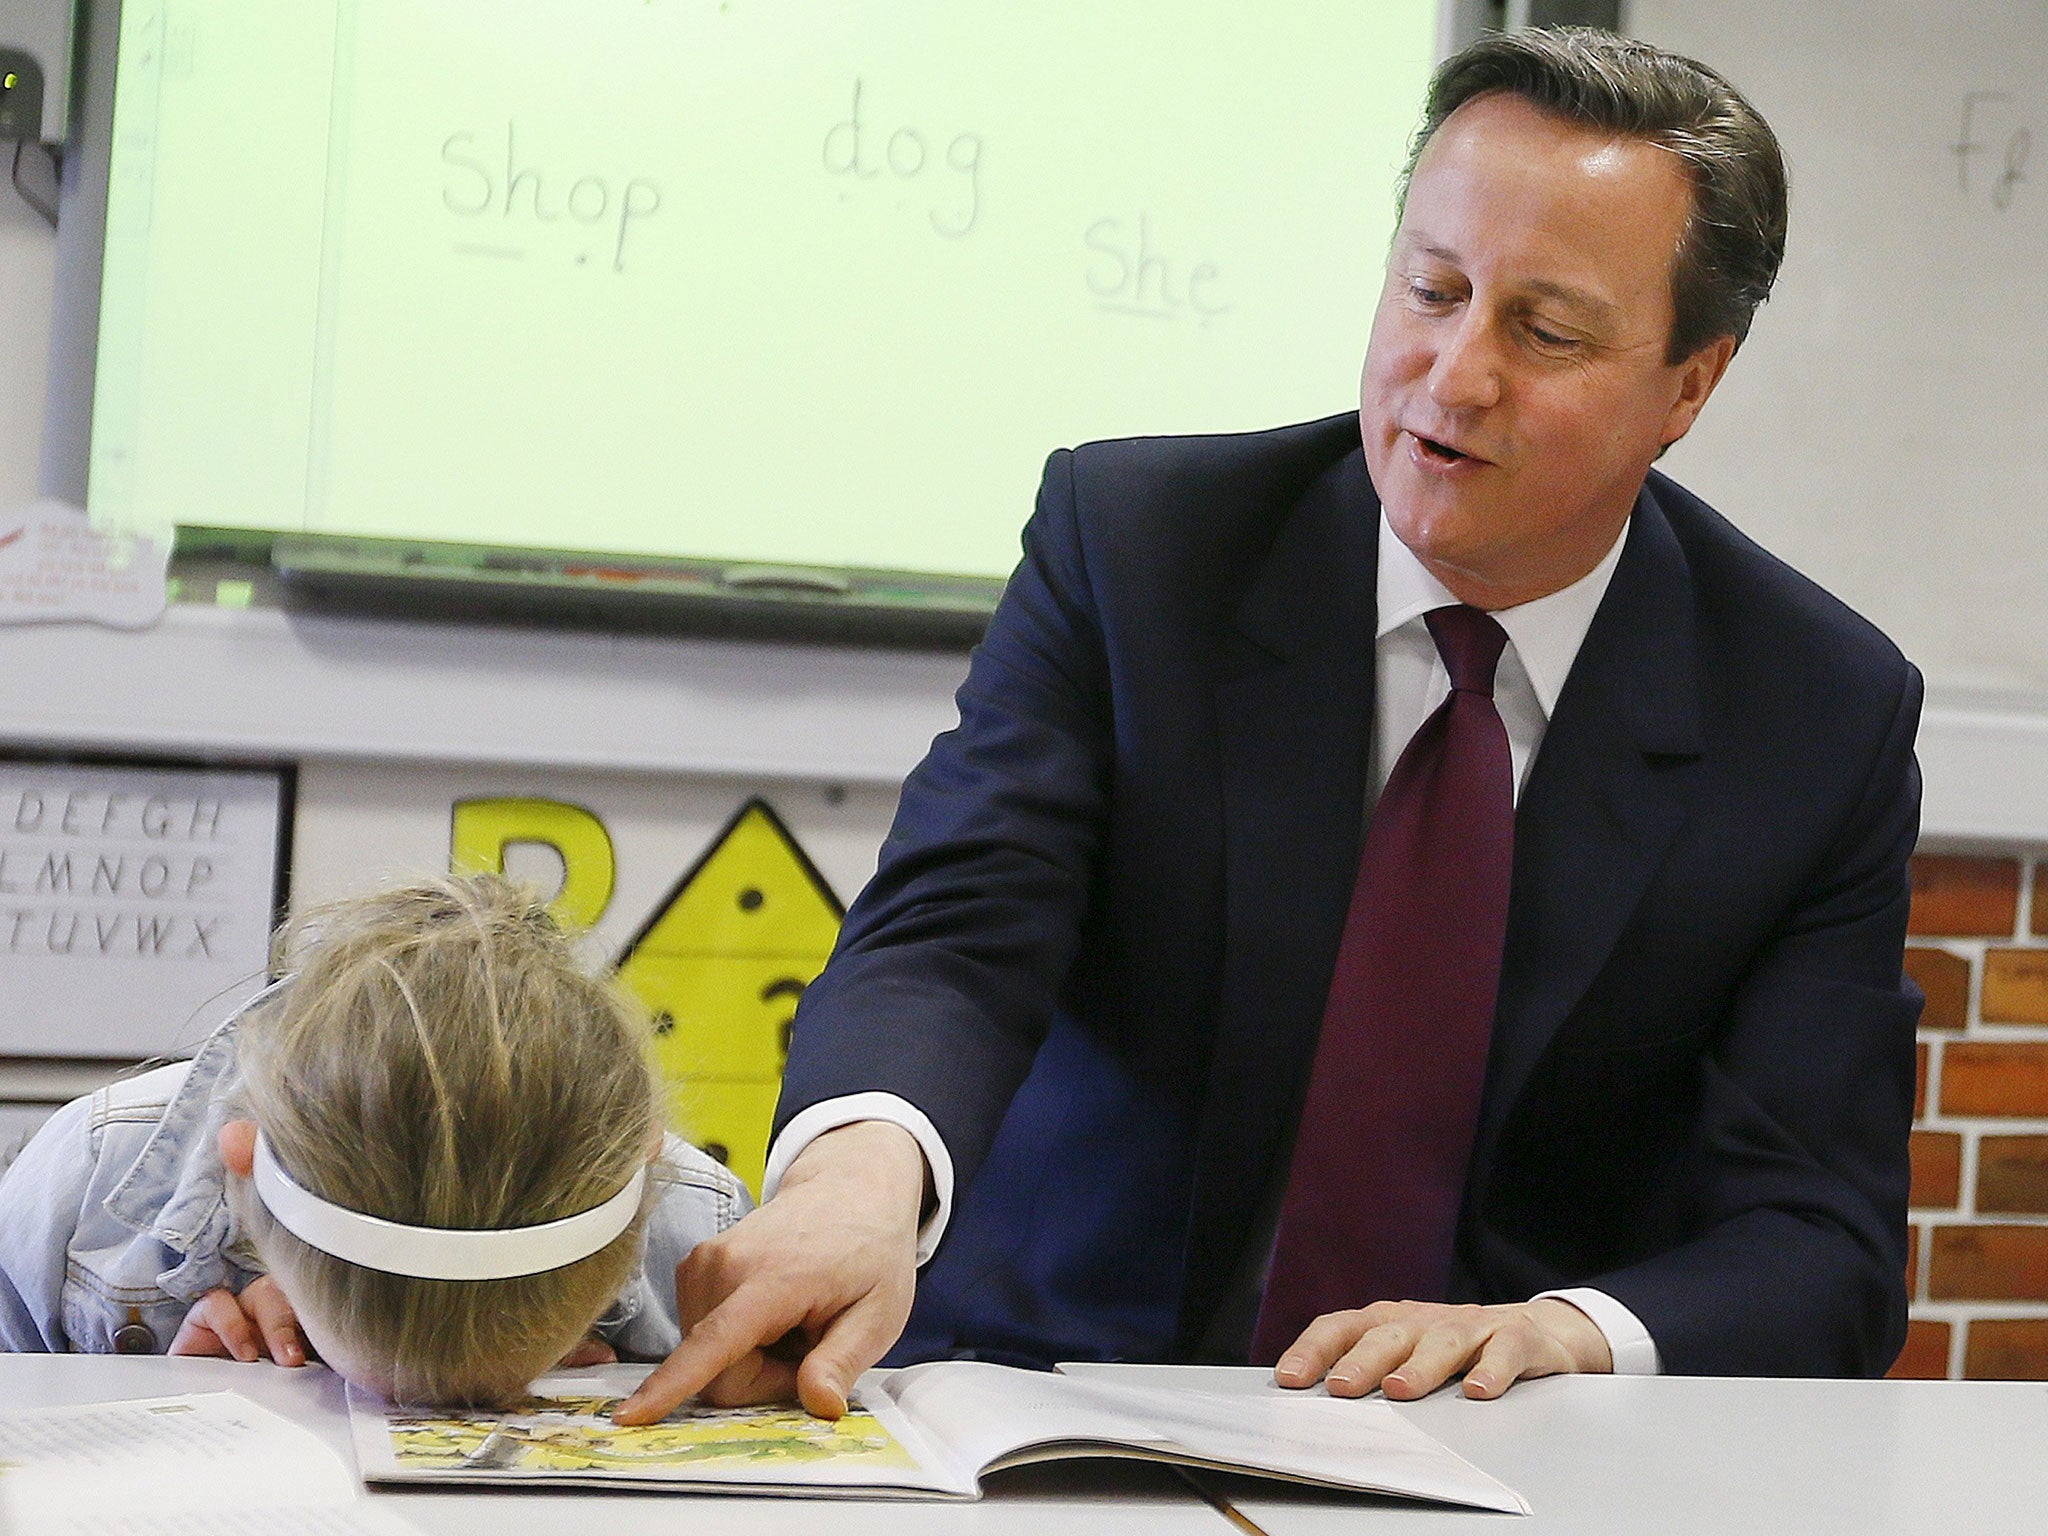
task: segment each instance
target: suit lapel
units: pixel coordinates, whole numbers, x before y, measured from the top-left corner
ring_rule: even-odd
[[[1358,856],[1373,711],[1373,658],[1378,504],[1356,451],[1310,488],[1282,530],[1239,610],[1226,644],[1215,695],[1219,731],[1226,875],[1225,941],[1216,1045],[1197,1158],[1183,1314],[1183,1347],[1190,1346],[1225,1285],[1265,1189],[1277,1175],[1315,1047],[1317,1030]]]
[[[1330,972],[1356,871],[1373,716],[1378,503],[1356,455],[1315,485],[1284,529],[1239,610],[1216,687],[1225,837],[1226,935],[1214,1062],[1197,1154],[1180,1346],[1191,1348],[1229,1281],[1263,1196],[1279,1175],[1313,1054]],[[1499,1006],[1472,1175],[1478,1181],[1501,1125],[1551,1038],[1603,966],[1689,809],[1693,766],[1702,750],[1690,572],[1677,539],[1647,488],[1638,503],[1622,559],[1561,695],[1518,810],[1514,886]]]
[[[1511,912],[1493,1043],[1473,1169],[1474,1184],[1482,1179],[1489,1149],[1538,1059],[1607,959],[1688,811],[1694,766],[1702,750],[1690,573],[1678,540],[1647,490],[1639,497],[1626,548],[1556,706],[1518,810]]]

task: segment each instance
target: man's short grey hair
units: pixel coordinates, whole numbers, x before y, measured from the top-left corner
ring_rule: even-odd
[[[1674,321],[1666,359],[1677,363],[1720,336],[1745,339],[1756,308],[1768,297],[1783,257],[1787,223],[1787,175],[1778,141],[1760,113],[1716,71],[1688,58],[1594,28],[1565,27],[1489,34],[1444,62],[1433,77],[1397,194],[1403,207],[1416,162],[1433,135],[1460,105],[1486,94],[1506,91],[1571,122],[1660,145],[1678,157],[1693,183],[1693,205],[1672,266]]]

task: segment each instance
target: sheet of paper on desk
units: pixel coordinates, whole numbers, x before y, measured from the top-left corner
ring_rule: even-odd
[[[211,1393],[55,1408],[0,1411],[0,1528],[14,1536],[299,1536],[410,1536],[415,1527],[363,1502],[349,1470],[316,1435],[234,1393]]]
[[[419,1536],[418,1528],[369,1505],[360,1503],[323,1509],[303,1506],[269,1506],[110,1516],[54,1518],[0,1529],[12,1536]]]

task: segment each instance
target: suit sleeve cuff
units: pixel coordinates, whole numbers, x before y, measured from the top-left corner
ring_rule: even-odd
[[[903,1098],[891,1093],[870,1091],[824,1100],[801,1111],[783,1129],[770,1150],[763,1178],[763,1202],[773,1198],[792,1162],[819,1136],[853,1122],[875,1120],[897,1125],[911,1134],[921,1148],[931,1179],[936,1203],[918,1231],[916,1263],[922,1267],[935,1251],[950,1219],[954,1188],[954,1169],[943,1139],[927,1116]]]
[[[1625,1305],[1602,1290],[1581,1287],[1543,1292],[1532,1300],[1551,1298],[1562,1300],[1584,1313],[1602,1333],[1610,1349],[1613,1373],[1619,1375],[1658,1375],[1662,1373],[1661,1360],[1655,1341],[1637,1316]]]

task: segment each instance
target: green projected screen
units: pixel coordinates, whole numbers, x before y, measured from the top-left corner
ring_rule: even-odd
[[[121,20],[87,499],[108,520],[1000,576],[1009,570],[1045,453],[1094,436],[1255,428],[1344,409],[1354,386],[1392,216],[1392,189],[1434,50],[1434,0],[127,0]]]

